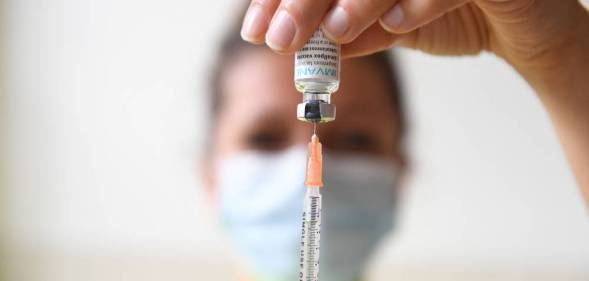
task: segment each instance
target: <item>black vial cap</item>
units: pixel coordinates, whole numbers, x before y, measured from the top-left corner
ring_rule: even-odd
[[[305,104],[305,119],[306,119],[312,122],[317,122],[321,121],[321,117],[320,104],[323,101],[315,100],[313,101],[309,101],[309,102]]]

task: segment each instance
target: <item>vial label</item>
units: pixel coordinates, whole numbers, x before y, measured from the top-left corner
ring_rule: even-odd
[[[340,45],[330,42],[324,35],[323,33],[319,28],[309,40],[306,45],[295,53],[295,80],[306,79],[314,79],[326,81],[339,81],[339,65]]]

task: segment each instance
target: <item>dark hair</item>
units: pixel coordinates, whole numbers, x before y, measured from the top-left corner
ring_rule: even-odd
[[[214,61],[210,87],[210,123],[214,123],[223,102],[223,95],[221,92],[223,74],[229,66],[231,61],[233,61],[246,50],[268,48],[265,46],[254,45],[242,40],[240,34],[241,20],[239,23],[234,25],[221,43],[220,50],[216,62]],[[385,51],[353,59],[360,60],[365,60],[377,67],[382,74],[389,90],[391,105],[397,117],[399,131],[399,135],[402,139],[406,133],[406,120],[402,92],[402,88],[397,75],[396,68],[393,62],[393,57],[391,53]]]

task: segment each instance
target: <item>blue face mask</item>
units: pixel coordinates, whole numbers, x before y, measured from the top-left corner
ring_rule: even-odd
[[[220,209],[223,224],[247,266],[258,280],[297,281],[302,208],[305,189],[304,182],[307,151],[303,145],[277,154],[265,154],[257,152],[247,152],[221,162],[217,170]],[[324,157],[324,180],[325,186],[322,190],[323,198],[320,261],[320,271],[321,281],[350,281],[358,278],[379,241],[392,229],[396,194],[394,185],[396,173],[395,166],[392,162],[367,157],[330,155],[328,151]]]

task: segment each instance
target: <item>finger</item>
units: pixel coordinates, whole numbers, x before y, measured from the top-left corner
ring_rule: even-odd
[[[331,4],[332,0],[282,0],[271,21],[270,26],[266,35],[266,44],[274,50],[280,53],[291,53],[304,45],[311,36],[318,28],[325,13]]]
[[[397,41],[395,45],[414,49],[418,49],[427,53],[438,55],[468,55],[477,54],[489,48],[489,40],[488,29],[483,27],[485,19],[481,11],[473,8],[471,3],[460,7],[449,12],[425,25],[408,33],[403,34]]]
[[[270,21],[280,2],[280,0],[252,0],[244,17],[241,32],[241,36],[243,40],[256,44],[263,43],[266,31],[267,31]]]
[[[401,0],[380,18],[379,21],[382,27],[390,32],[397,33],[407,33],[432,21],[438,18],[444,14],[461,6],[471,1],[472,0]]]
[[[366,29],[370,27],[374,23],[399,0],[338,0],[336,4],[330,10],[323,20],[323,29],[325,34],[331,39],[340,43],[349,43],[362,33]]]
[[[379,23],[374,23],[356,38],[355,40],[348,44],[343,44],[341,47],[341,52],[342,58],[348,58],[368,55],[374,53],[390,48],[395,43],[399,36],[400,35],[393,34],[382,28]]]

